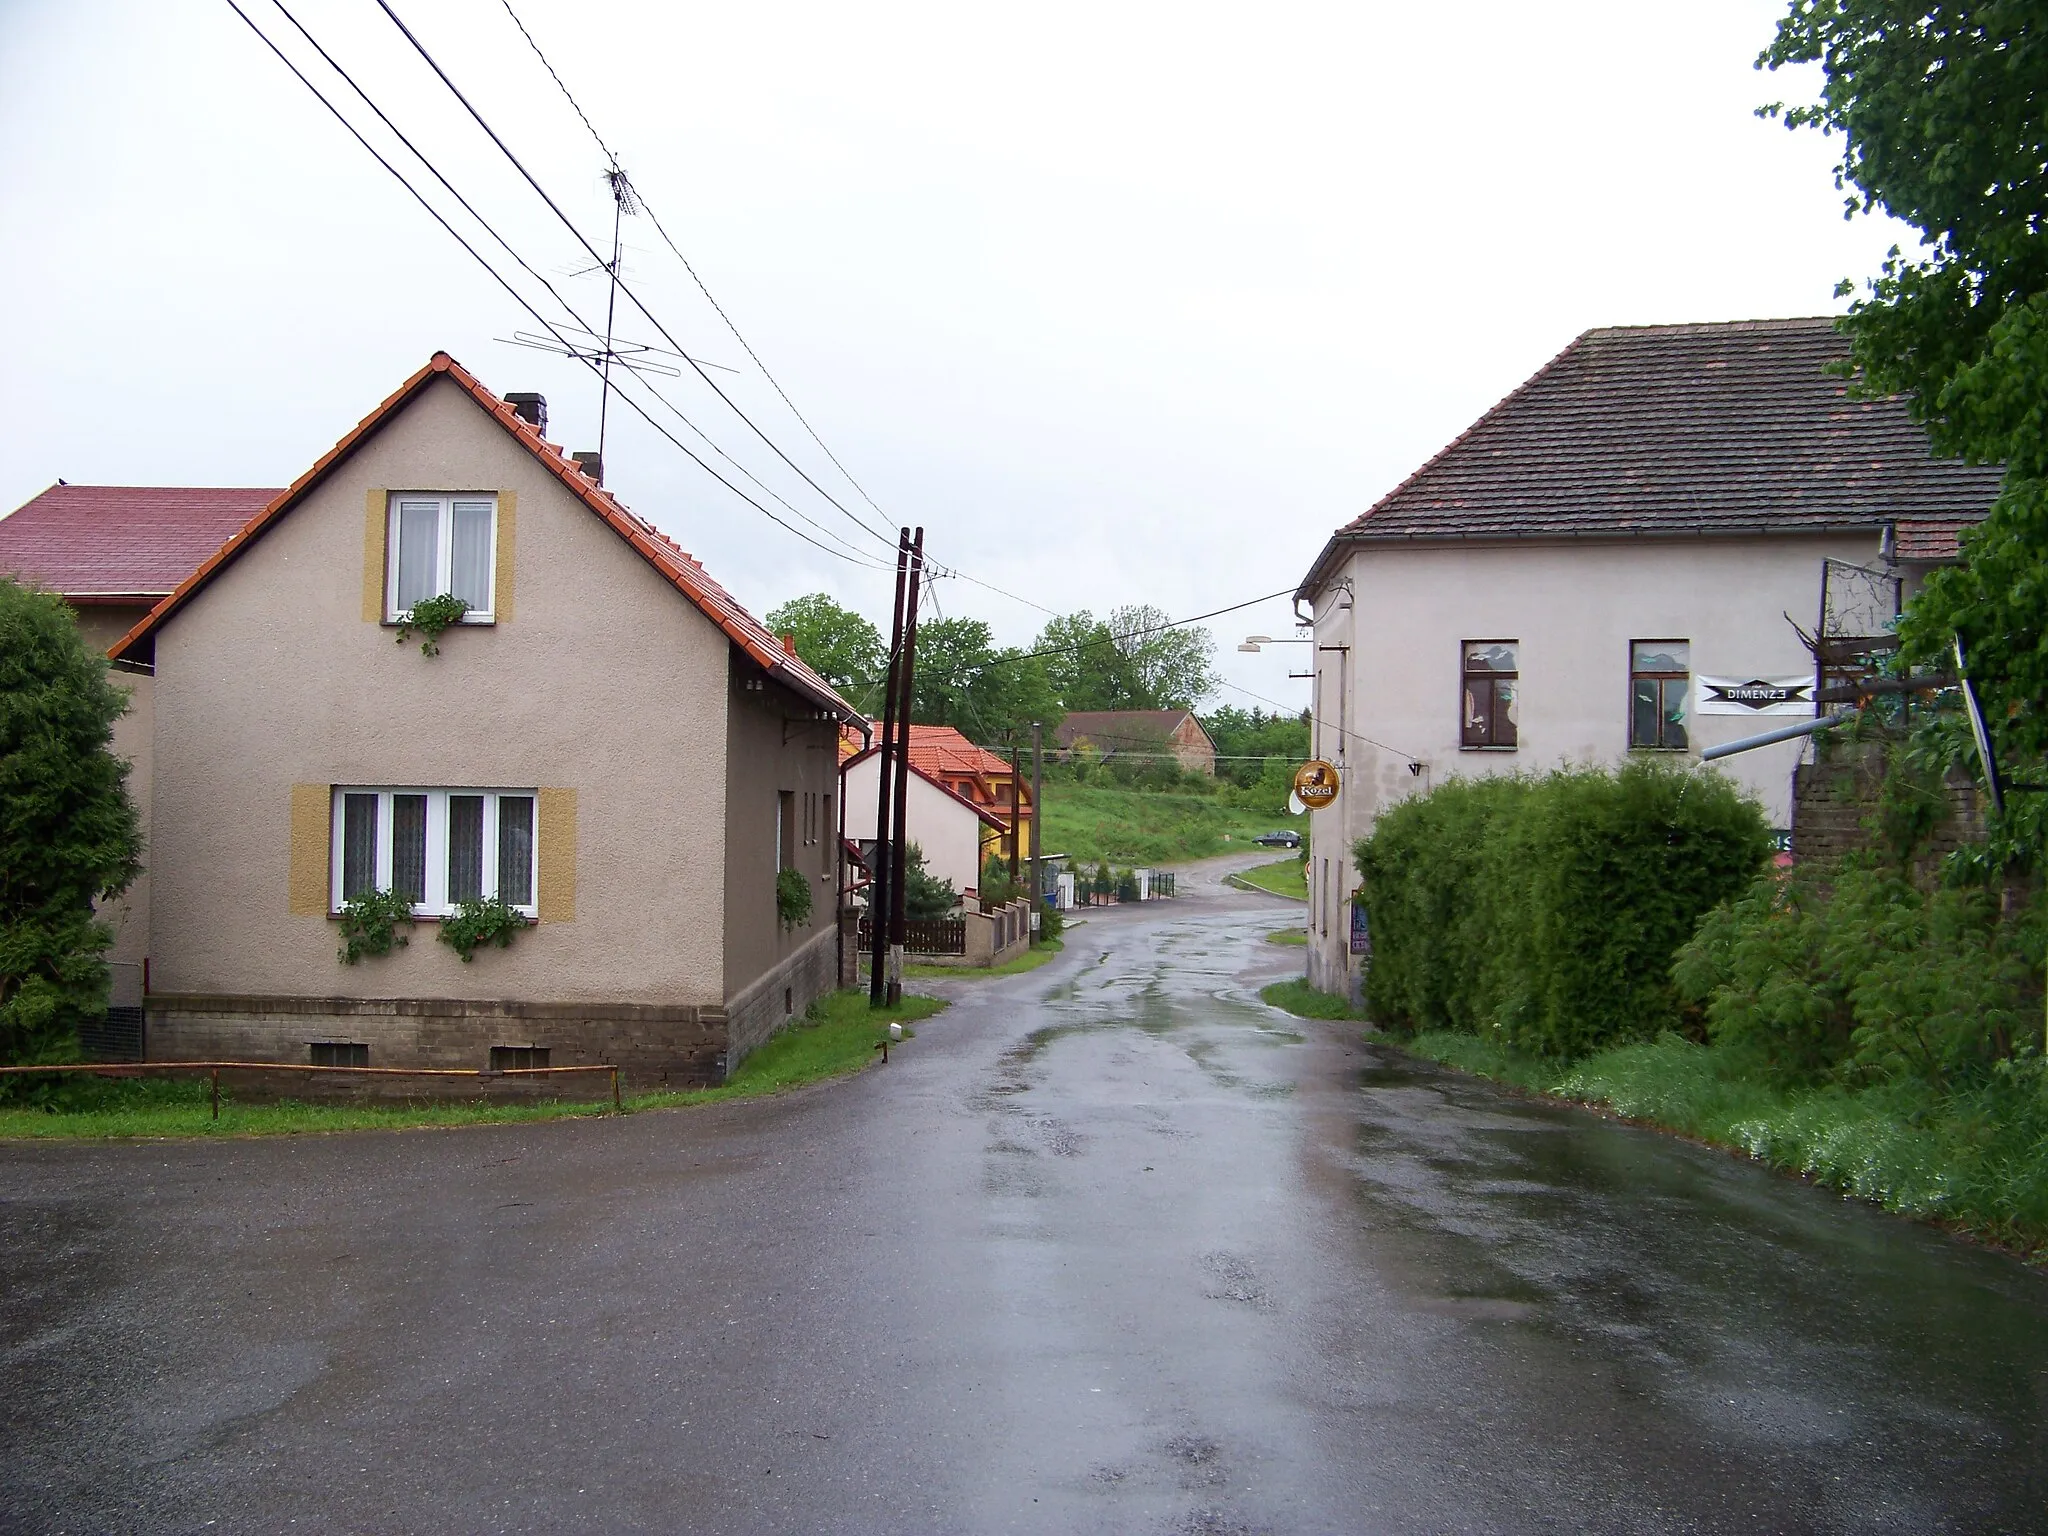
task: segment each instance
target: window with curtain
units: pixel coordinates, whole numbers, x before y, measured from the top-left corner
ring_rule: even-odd
[[[1518,641],[1509,640],[1469,641],[1462,643],[1462,709],[1461,746],[1466,749],[1511,748],[1518,746]]]
[[[495,496],[420,494],[395,494],[391,500],[388,542],[387,619],[396,620],[420,601],[445,594],[456,596],[470,605],[463,622],[490,622],[493,618],[497,502]]]
[[[536,790],[344,787],[333,791],[332,908],[375,889],[403,892],[420,916],[448,916],[464,901],[495,897],[531,916],[538,916],[535,899],[537,877]]]
[[[1687,711],[1690,688],[1689,642],[1682,639],[1631,643],[1630,747],[1634,748],[1683,751],[1688,749]]]

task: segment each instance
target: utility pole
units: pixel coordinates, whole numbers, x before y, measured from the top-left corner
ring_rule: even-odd
[[[1042,907],[1044,892],[1041,862],[1040,827],[1042,816],[1042,723],[1034,722],[1032,727],[1034,762],[1032,786],[1030,828],[1030,853],[1033,911],[1036,915]]]
[[[905,600],[896,715],[898,764],[894,785],[894,840],[891,846],[892,872],[889,891],[890,923],[886,1001],[893,1006],[901,999],[901,975],[906,934],[907,848],[906,826],[909,767],[908,751],[915,678],[915,649],[923,554],[924,529],[917,528],[909,556],[907,594]]]
[[[882,1007],[886,1000],[885,963],[889,928],[890,816],[894,804],[891,787],[896,721],[896,699],[902,641],[905,590],[910,550],[910,530],[900,529],[891,638],[886,677],[882,733],[878,772],[879,787],[873,867],[870,873],[870,1007]]]

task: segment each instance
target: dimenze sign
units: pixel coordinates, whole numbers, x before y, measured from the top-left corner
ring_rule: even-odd
[[[1814,680],[1810,675],[1766,678],[1713,677],[1702,675],[1697,680],[1695,707],[1697,714],[1742,715],[1811,715],[1814,705]]]
[[[1324,760],[1311,760],[1298,767],[1293,777],[1293,790],[1296,797],[1311,811],[1325,808],[1333,802],[1339,790],[1339,773],[1334,766]]]

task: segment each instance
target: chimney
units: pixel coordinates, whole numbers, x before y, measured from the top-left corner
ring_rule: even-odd
[[[797,653],[793,632],[784,632],[781,637],[784,650],[790,656],[795,657]]]
[[[603,469],[601,456],[597,451],[577,451],[571,456],[582,473],[598,485],[603,484]]]
[[[530,424],[539,432],[544,435],[546,431],[548,418],[545,397],[538,393],[508,393],[504,398],[506,403],[512,407],[516,415]]]

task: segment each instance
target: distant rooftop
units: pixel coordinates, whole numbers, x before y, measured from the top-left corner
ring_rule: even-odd
[[[171,592],[281,493],[269,488],[134,487],[69,485],[60,482],[0,520],[0,571],[82,602],[155,602]]]

